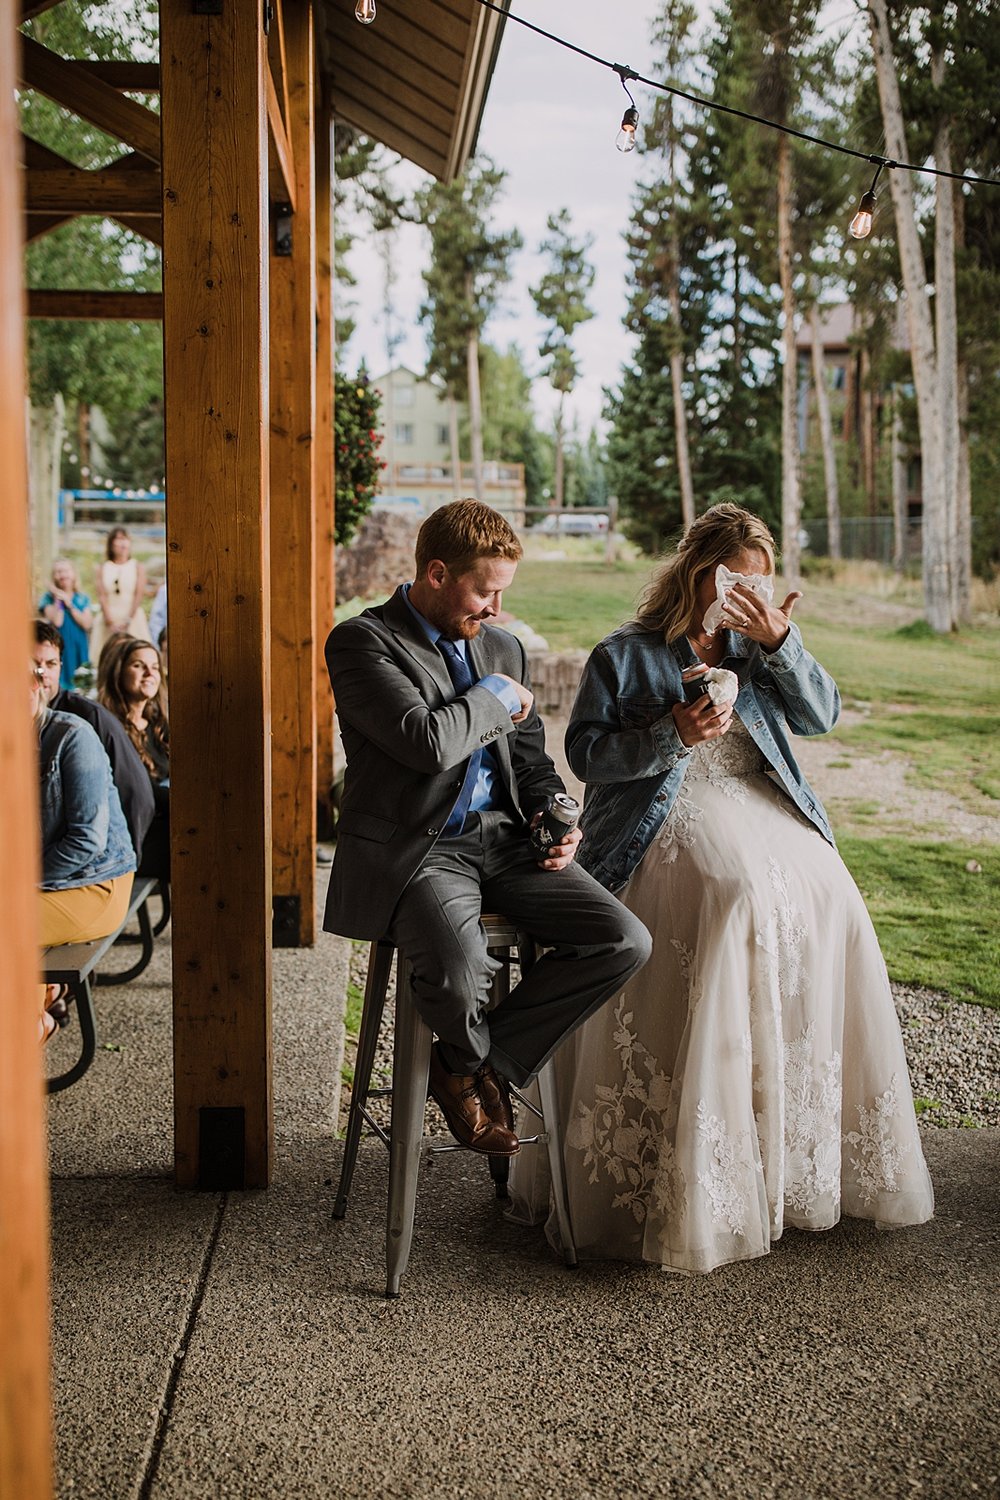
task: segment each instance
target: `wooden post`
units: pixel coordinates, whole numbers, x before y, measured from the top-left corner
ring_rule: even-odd
[[[225,3],[220,14],[198,15],[189,0],[160,0],[163,147],[164,315],[168,576],[171,664],[171,786],[176,1179],[179,1185],[209,1188],[267,1186],[271,1167],[271,895],[267,352],[266,129],[262,6]]]
[[[316,332],[314,104],[315,62],[311,0],[284,6],[285,75],[288,101],[286,125],[295,190],[290,246],[272,235],[270,258],[270,472],[272,551],[272,693],[274,942],[281,946],[307,946],[315,942],[316,743],[316,503],[314,483],[316,402]]]
[[[0,493],[0,525],[4,541],[5,586],[0,592],[0,844],[3,853],[4,897],[0,904],[0,943],[4,956],[0,1003],[0,1494],[23,1500],[48,1500],[52,1490],[49,1371],[48,1281],[48,1200],[42,1072],[37,1034],[38,1008],[37,884],[39,864],[37,812],[39,794],[37,758],[29,712],[29,600],[24,350],[23,233],[17,109],[15,95],[20,0],[0,0],[0,451],[4,453],[5,483]]]
[[[333,117],[329,99],[320,100],[316,132],[316,315],[317,337],[315,476],[316,516],[315,568],[316,574],[316,765],[318,812],[329,834],[330,792],[334,775],[333,697],[323,654],[326,639],[334,623],[335,591],[334,512],[334,343],[332,203],[333,185]]]

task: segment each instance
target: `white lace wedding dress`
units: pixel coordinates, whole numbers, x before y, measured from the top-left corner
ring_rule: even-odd
[[[786,1224],[809,1230],[828,1229],[844,1213],[889,1226],[916,1225],[932,1216],[933,1192],[921,1149],[900,1032],[879,945],[862,899],[839,855],[769,779],[763,757],[737,718],[726,736],[695,748],[676,805],[621,895],[625,904],[646,923],[653,937],[653,957],[628,986],[572,1036],[555,1056],[571,1219],[580,1256],[648,1261],[680,1271],[697,1272],[766,1254]],[[548,1212],[549,1186],[543,1151],[522,1152],[514,1165],[512,1217],[535,1222]]]

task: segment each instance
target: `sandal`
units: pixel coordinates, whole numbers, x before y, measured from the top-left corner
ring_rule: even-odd
[[[46,986],[45,1013],[51,1017],[56,1027],[63,1028],[69,1024],[69,1006],[73,999],[73,995],[69,985],[65,983],[59,985],[51,984]]]

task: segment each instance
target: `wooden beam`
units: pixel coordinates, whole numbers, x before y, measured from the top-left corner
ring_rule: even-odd
[[[63,0],[22,0],[20,20],[20,24],[52,9],[57,5],[63,3]]]
[[[82,213],[109,216],[126,212],[135,217],[160,217],[162,209],[162,185],[159,171],[150,170],[140,173],[107,168],[99,172],[71,168],[49,168],[39,171],[29,168],[26,174],[25,193],[27,213],[32,214],[52,214],[73,215]]]
[[[315,472],[316,514],[315,570],[316,576],[316,718],[317,722],[316,775],[319,807],[328,825],[330,814],[330,794],[334,773],[334,701],[322,649],[334,622],[335,591],[334,550],[334,440],[333,429],[334,311],[332,199],[333,193],[333,119],[328,99],[322,98],[317,112],[315,161],[316,233],[316,318],[317,340]]]
[[[22,280],[22,235],[17,107],[15,96],[19,9],[14,0],[0,0],[0,441],[7,481],[0,491],[0,526],[5,552],[5,586],[0,595],[0,843],[3,853],[4,895],[0,905],[0,949],[3,953],[3,978],[0,984],[0,1081],[0,1495],[26,1500],[51,1500],[52,1480],[49,1372],[48,1257],[48,1184],[40,1050],[37,1038],[38,1008],[37,884],[40,861],[37,815],[39,792],[37,752],[26,700],[30,640],[25,602],[30,596],[29,543],[27,516],[28,472],[25,427],[25,361]]]
[[[38,319],[152,321],[162,320],[163,298],[161,293],[125,291],[99,291],[68,289],[30,289],[28,293],[28,317]]]
[[[90,74],[119,90],[134,92],[158,93],[160,88],[160,67],[158,62],[141,62],[129,60],[86,59],[68,59]]]
[[[56,152],[23,134],[21,138],[25,164],[30,169],[46,170],[52,168],[73,169],[73,163]],[[159,224],[151,218],[134,218],[124,214],[110,216],[123,227],[144,236],[158,245],[163,241]],[[59,214],[47,216],[38,214],[32,216],[28,223],[27,239],[30,243],[73,219],[74,214]],[[119,172],[150,172],[148,161],[137,153],[128,153],[97,173],[111,170]]]
[[[275,96],[286,134],[289,128],[290,105],[283,0],[273,0],[271,21],[267,38],[267,58],[268,72],[275,91]]]
[[[160,0],[164,221],[164,352],[167,449],[167,571],[171,652],[171,786],[174,1040],[175,1174],[180,1186],[261,1187],[269,1182],[272,1156],[271,1039],[270,595],[268,521],[266,117],[262,17],[257,5],[224,4],[221,15],[195,15],[190,0]]]
[[[296,207],[296,183],[292,147],[282,118],[272,74],[267,69],[265,79],[268,128],[268,177],[269,195],[271,203],[287,203],[294,211]]]
[[[310,946],[315,940],[316,766],[315,760],[317,643],[314,552],[316,529],[314,462],[316,381],[315,294],[314,84],[315,70],[312,0],[297,0],[285,17],[285,54],[289,101],[288,125],[295,171],[295,211],[291,223],[291,255],[270,255],[270,481],[272,534],[282,539],[272,553],[272,818],[275,943],[284,946]]]
[[[130,99],[74,61],[63,58],[29,37],[22,36],[21,81],[115,138],[122,140],[154,162],[160,160],[160,117],[144,106]]]

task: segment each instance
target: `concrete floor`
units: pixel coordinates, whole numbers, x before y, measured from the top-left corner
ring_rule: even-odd
[[[169,933],[160,942],[145,984],[98,993],[101,1052],[86,1079],[49,1103],[53,1178],[54,1378],[59,1496],[151,1500],[325,1500],[329,1497],[580,1497],[737,1497],[976,1496],[1000,1490],[996,1313],[1000,1240],[998,1131],[928,1131],[925,1142],[939,1201],[936,1219],[922,1228],[887,1235],[852,1220],[819,1237],[790,1232],[765,1260],[689,1280],[616,1264],[565,1271],[537,1232],[506,1224],[482,1163],[460,1152],[429,1160],[423,1170],[413,1255],[400,1302],[382,1300],[386,1158],[377,1141],[363,1146],[347,1220],[329,1219],[341,1146],[333,1140],[347,945],[325,935],[313,951],[275,953],[276,1182],[269,1192],[189,1195],[171,1187]]]

